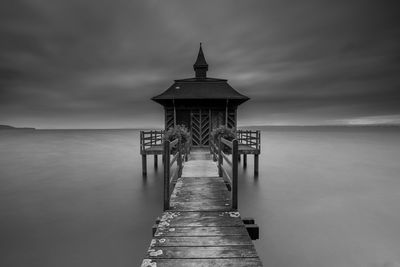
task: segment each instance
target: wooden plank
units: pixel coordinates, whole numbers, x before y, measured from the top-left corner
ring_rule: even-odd
[[[226,145],[231,148],[232,148],[232,141],[230,141],[222,137],[221,138],[221,143],[225,144]]]
[[[214,181],[209,182],[205,181],[201,182],[186,182],[182,183],[179,178],[178,180],[177,178],[177,183],[179,190],[180,191],[176,193],[179,193],[183,191],[188,191],[194,189],[192,190],[203,191],[205,192],[209,190],[214,191],[219,189],[222,193],[224,189],[223,184],[224,184],[224,180],[222,177],[217,180],[219,181],[212,182]]]
[[[210,201],[218,200],[222,201],[231,199],[229,193],[221,191],[219,188],[215,188],[217,189],[212,189],[205,191],[200,190],[202,189],[193,190],[193,194],[184,190],[180,191],[174,193],[171,198],[171,202],[180,202],[195,201],[193,202],[202,201],[205,203],[203,198],[207,198],[207,202]],[[219,195],[217,194],[222,193]]]
[[[213,161],[207,160],[191,160],[187,162],[186,162],[184,167],[183,170],[182,176],[185,177],[218,177],[218,170],[216,165]]]
[[[227,194],[227,192],[223,191],[227,189],[224,186],[225,182],[222,178],[219,184],[212,184],[211,185],[207,184],[194,184],[191,186],[185,185],[181,185],[178,181],[177,184],[178,188],[174,195],[178,196],[181,195],[189,194],[193,191],[193,194],[208,194],[211,196],[209,197],[217,196],[216,193]],[[193,188],[192,190],[189,188]],[[203,201],[207,201],[206,199]]]
[[[228,163],[229,166],[232,166],[232,163],[228,156],[222,151],[221,150],[221,154],[224,159],[226,163]]]
[[[238,145],[238,150],[239,154],[260,154],[260,150],[247,145],[241,144]]]
[[[183,190],[179,192],[174,192],[172,199],[171,197],[171,202],[183,203],[186,202],[196,202],[209,203],[213,203],[216,201],[222,202],[223,201],[229,201],[230,197],[229,193],[221,191],[218,187],[217,189],[213,189],[205,191],[199,190],[194,190],[193,194],[184,190]],[[204,200],[206,197],[207,201],[205,202]]]
[[[205,203],[203,198],[207,198],[207,203],[209,202],[213,203],[218,202],[223,202],[230,201],[230,196],[229,194],[224,192],[220,195],[215,195],[221,191],[216,190],[212,191],[202,192],[200,190],[196,190],[199,192],[195,192],[191,195],[190,192],[186,192],[176,193],[175,198],[171,199],[171,203],[177,203],[196,202],[200,202]],[[212,194],[215,193],[214,195]]]
[[[230,175],[223,165],[221,165],[221,171],[223,172],[225,180],[227,180],[225,181],[231,185],[232,185],[232,179]]]
[[[189,177],[185,176],[180,179],[183,185],[192,186],[191,184],[195,183],[198,184],[212,184],[217,185],[219,181],[220,183],[222,180],[222,178],[220,177],[211,177],[201,178],[193,176],[194,177]],[[184,183],[183,181],[184,179]]]
[[[162,154],[163,152],[163,148],[160,144],[160,146],[158,145],[154,145],[156,146],[152,146],[148,148],[144,149],[143,153],[146,154]]]
[[[170,206],[170,210],[177,211],[193,212],[196,211],[200,210],[205,211],[230,211],[231,209],[231,204],[227,202],[223,203],[209,204],[203,204],[200,202],[196,203],[192,203],[191,202],[187,203],[179,203],[171,204]]]
[[[178,198],[182,195],[182,198],[189,197],[193,197],[190,199],[194,199],[202,197],[210,197],[210,199],[216,198],[220,198],[223,199],[227,197],[229,197],[229,193],[222,191],[227,189],[223,187],[225,183],[226,182],[222,182],[218,187],[210,187],[206,189],[202,188],[197,188],[193,189],[192,194],[191,193],[186,187],[179,187],[173,195],[177,198],[177,202],[182,200]],[[177,186],[179,185],[177,182]]]
[[[201,227],[208,226],[242,226],[243,223],[238,212],[227,212],[223,211],[219,212],[214,211],[194,212],[164,212],[161,218],[160,224],[166,222],[171,227],[199,226]]]
[[[154,237],[178,236],[208,236],[241,235],[248,235],[247,231],[244,226],[228,227],[217,227],[176,227],[171,232],[169,227],[158,227]]]
[[[177,181],[177,185],[179,185],[179,191],[175,194],[183,193],[187,192],[191,190],[191,188],[196,191],[192,191],[194,192],[213,192],[215,191],[223,193],[225,189],[223,186],[225,182],[223,178],[221,177],[220,181],[218,181],[218,184],[214,183],[209,184],[207,183],[194,183],[190,185],[186,184],[182,184]]]
[[[151,246],[165,247],[172,246],[178,247],[182,246],[187,247],[196,247],[201,246],[199,247],[213,246],[211,247],[220,246],[235,246],[252,245],[252,241],[248,235],[235,235],[231,236],[207,236],[203,237],[195,236],[177,236],[171,237],[153,238],[151,242]]]
[[[224,246],[202,247],[187,247],[183,246],[177,247],[160,247],[156,246],[152,247],[148,250],[146,254],[146,258],[153,259],[166,259],[170,258],[181,259],[208,258],[251,258],[258,257],[255,249],[253,245],[243,245],[241,246]]]
[[[227,258],[225,259],[147,259],[143,260],[141,267],[153,267],[157,266],[170,267],[208,267],[212,266],[225,267],[244,267],[242,266],[251,267],[257,267],[262,266],[260,259],[256,258]]]

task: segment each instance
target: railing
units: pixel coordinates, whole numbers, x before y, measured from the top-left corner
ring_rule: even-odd
[[[237,211],[238,205],[238,140],[236,139],[230,141],[224,138],[219,137],[218,146],[218,156],[216,156],[218,161],[218,168],[219,176],[224,178],[225,182],[229,187],[232,195],[231,200],[232,209]],[[224,151],[224,147],[228,147],[231,153],[231,160],[229,157]],[[230,175],[228,170],[225,166],[230,167],[231,172]]]
[[[237,139],[240,145],[241,144],[246,145],[255,149],[259,151],[260,149],[260,131],[258,130],[253,131],[251,130],[238,130],[236,136],[237,134]]]
[[[182,148],[184,153],[184,160],[187,161],[188,161],[188,155],[189,155],[192,148],[192,141],[190,136],[189,140],[187,140],[186,144],[184,144]]]
[[[164,136],[164,131],[162,130],[152,130],[148,131],[140,131],[140,154],[144,154],[146,150],[147,149],[153,146],[161,146],[163,142]]]
[[[182,175],[183,161],[183,157],[186,157],[182,153],[182,149],[183,147],[179,139],[176,139],[172,141],[164,141],[163,146],[163,157],[165,161],[164,164],[164,211],[170,209],[170,197],[176,184],[176,180]],[[171,168],[175,162],[177,166],[171,175]],[[176,147],[174,155],[172,153]]]

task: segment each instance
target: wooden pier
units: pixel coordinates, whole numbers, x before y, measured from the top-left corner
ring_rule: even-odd
[[[218,145],[217,163],[213,161],[213,157],[208,150],[192,150],[186,163],[178,140],[164,142],[163,147],[165,161],[164,168],[164,211],[154,228],[154,236],[141,267],[168,266],[262,266],[262,265],[251,239],[258,239],[258,227],[254,224],[254,220],[241,218],[237,209],[238,205],[238,188],[237,184],[238,174],[238,140],[229,141],[222,138]],[[223,146],[230,147],[230,152],[224,153]]]

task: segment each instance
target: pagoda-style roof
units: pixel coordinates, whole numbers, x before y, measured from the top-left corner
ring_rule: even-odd
[[[227,100],[233,104],[239,105],[250,99],[238,92],[228,84],[226,79],[221,79],[206,77],[205,72],[203,76],[196,73],[196,77],[176,80],[168,89],[161,94],[152,98],[152,100],[162,105],[165,105],[173,100]],[[202,66],[207,66],[208,71],[208,67],[201,47],[200,45],[199,54],[194,66],[195,72],[197,67]]]

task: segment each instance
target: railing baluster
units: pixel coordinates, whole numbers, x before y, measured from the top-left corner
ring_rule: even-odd
[[[164,170],[164,211],[170,209],[170,199],[171,193],[174,188],[174,184],[178,178],[182,176],[183,162],[182,145],[179,139],[172,140],[174,141],[165,140],[163,144],[163,148]],[[177,163],[177,167],[171,176],[171,168],[176,161]],[[174,147],[177,147],[177,151],[174,155],[171,161],[171,152]]]
[[[235,138],[232,142],[232,209],[237,211],[238,207],[238,142]]]
[[[178,147],[178,163],[177,161],[178,167],[178,177],[181,177],[182,173],[182,156],[181,145],[181,141],[179,138]]]
[[[164,145],[163,154],[165,162],[164,163],[164,211],[169,209],[170,203],[170,181],[169,183],[170,177],[170,141],[166,140],[165,142],[164,140]]]
[[[221,136],[219,136],[218,141],[218,171],[219,177],[222,177],[222,169],[221,171],[222,165],[222,155],[221,151],[222,153],[221,144]]]

